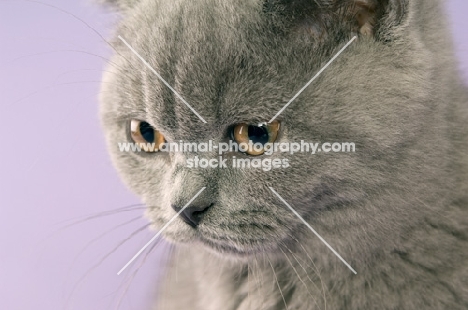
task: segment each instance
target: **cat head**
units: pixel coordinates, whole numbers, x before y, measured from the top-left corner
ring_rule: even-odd
[[[140,196],[148,208],[147,215],[156,228],[161,228],[204,187],[205,189],[191,204],[190,208],[169,225],[162,235],[175,242],[197,242],[218,253],[243,256],[262,251],[274,251],[279,245],[311,237],[297,217],[270,191],[271,186],[312,225],[328,233],[338,246],[353,242],[364,242],[362,231],[369,236],[374,230],[365,228],[373,221],[384,218],[388,222],[380,227],[384,235],[408,220],[401,219],[398,201],[405,201],[400,190],[413,183],[420,174],[403,174],[412,169],[400,164],[412,150],[412,144],[426,129],[426,119],[429,114],[426,53],[410,26],[411,9],[405,0],[292,1],[282,0],[219,1],[213,0],[187,1],[143,1],[109,1],[119,6],[123,16],[117,32],[154,70],[150,69],[119,38],[114,41],[116,51],[103,84],[101,113],[110,152],[116,167],[129,187]],[[297,142],[353,142],[357,148],[355,153],[318,154],[274,152],[271,156],[231,152],[223,154],[228,159],[226,168],[188,168],[186,159],[195,158],[218,159],[218,152],[120,152],[118,144],[138,140],[176,142],[229,142],[237,126],[244,126],[251,138],[258,138],[258,132],[278,143]],[[232,168],[232,156],[243,159],[287,159],[289,166],[269,170]],[[276,118],[278,127],[258,126],[268,121],[355,35],[356,40]],[[207,122],[202,121],[177,95],[159,79],[156,72]],[[380,197],[371,203],[368,197]]]

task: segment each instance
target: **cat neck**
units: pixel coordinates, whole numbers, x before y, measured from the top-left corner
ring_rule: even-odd
[[[322,277],[323,269],[317,262],[317,258],[313,258],[304,247],[302,252],[289,251],[287,247],[280,250],[281,255],[269,253],[258,253],[246,258],[225,258],[202,249],[186,249],[180,255],[194,258],[188,261],[190,271],[195,271],[196,284],[199,290],[213,292],[217,294],[199,294],[200,304],[205,305],[210,305],[210,309],[316,309],[324,309],[330,294],[330,283],[324,281],[329,275]],[[343,278],[351,277],[352,273],[345,267],[342,271]],[[201,267],[194,270],[194,264]]]

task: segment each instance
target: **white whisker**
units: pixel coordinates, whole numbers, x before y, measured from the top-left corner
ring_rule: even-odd
[[[286,302],[285,298],[280,285],[275,271],[273,266],[269,258],[267,258],[268,262],[270,265],[274,275],[276,282],[278,288],[281,295],[283,301],[286,308],[286,310],[288,310],[288,306]]]

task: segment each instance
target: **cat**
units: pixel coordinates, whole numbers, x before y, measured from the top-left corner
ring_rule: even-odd
[[[457,71],[451,39],[441,1],[433,0],[116,0],[106,2],[122,14],[112,45],[116,51],[111,63],[114,73],[105,73],[100,108],[103,127],[111,158],[124,181],[147,205],[146,215],[157,231],[179,212],[179,216],[161,233],[174,247],[154,304],[155,309],[233,310],[260,309],[340,309],[468,309],[468,97]],[[336,154],[274,153],[269,158],[288,159],[289,167],[268,170],[228,168],[189,169],[185,164],[188,157],[218,158],[217,152],[121,152],[118,143],[149,142],[223,142],[236,140],[236,128],[245,128],[247,139],[286,141],[355,142],[356,152]],[[266,123],[349,41],[349,46],[271,123]],[[271,190],[270,186],[328,242],[357,273],[353,273]],[[223,154],[227,158],[264,158],[268,155],[234,151]],[[130,45],[186,102],[182,100],[130,50]],[[203,188],[187,209],[181,209]]]

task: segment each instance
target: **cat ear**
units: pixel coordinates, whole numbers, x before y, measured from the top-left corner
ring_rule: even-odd
[[[406,13],[407,4],[408,0],[351,0],[351,1],[347,15],[353,17],[359,33],[366,36],[374,36],[382,39],[390,33],[392,32],[392,28],[399,25],[403,20]]]
[[[264,0],[264,12],[271,13],[274,18],[281,19],[284,25],[301,34],[306,34],[319,39],[336,29],[345,27],[354,32],[362,35],[386,40],[396,26],[402,23],[405,15],[409,0]]]
[[[119,10],[126,10],[131,8],[135,6],[140,0],[97,0],[98,3],[111,6],[113,8],[115,8]]]

